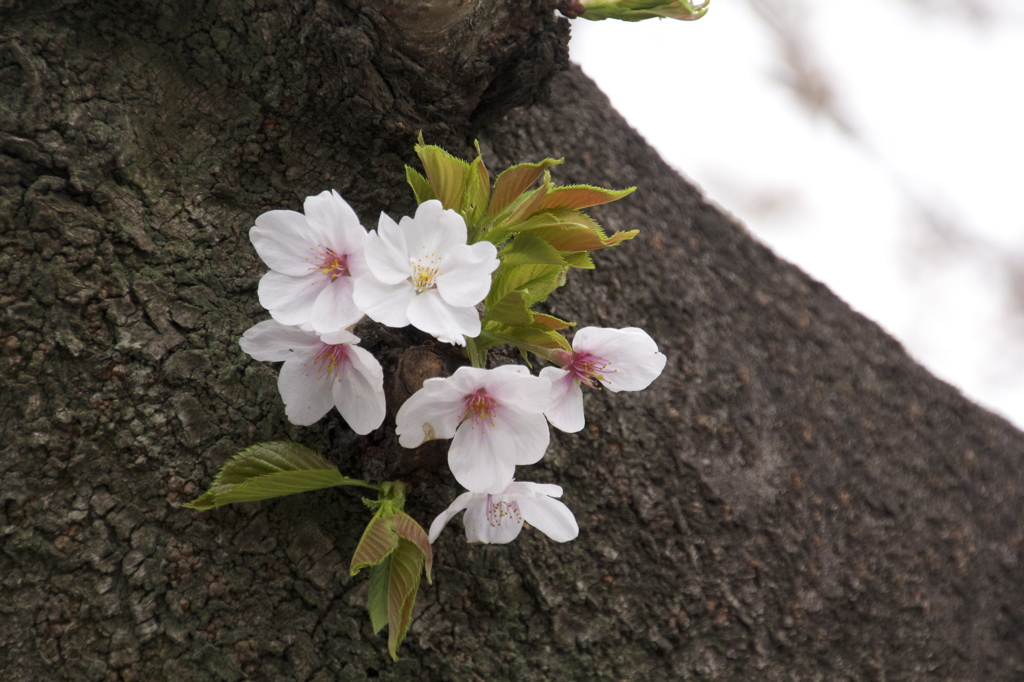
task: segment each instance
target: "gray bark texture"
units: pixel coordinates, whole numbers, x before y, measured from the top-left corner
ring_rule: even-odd
[[[775,256],[664,164],[566,57],[568,29],[544,1],[378,2],[352,0],[0,0],[0,679],[5,680],[780,680],[1024,680],[1024,435],[921,369],[894,340],[803,273]],[[492,174],[512,163],[565,156],[555,180],[640,188],[632,197],[591,211],[609,230],[640,228],[638,239],[596,255],[596,271],[575,271],[549,301],[549,312],[587,325],[644,327],[669,358],[665,373],[644,393],[587,394],[588,427],[578,434],[554,433],[548,455],[519,478],[561,484],[582,528],[578,541],[557,545],[533,530],[506,546],[469,546],[456,520],[437,541],[434,585],[425,585],[398,664],[365,615],[366,577],[349,578],[348,561],[369,515],[357,493],[341,488],[198,513],[180,506],[200,493],[231,454],[260,441],[292,439],[319,450],[352,476],[400,476],[414,486],[406,509],[425,525],[460,491],[435,453],[402,452],[385,430],[357,439],[336,416],[308,429],[288,425],[276,387],[276,367],[250,360],[236,345],[241,332],[265,317],[255,293],[263,267],[247,238],[255,216],[274,207],[301,210],[303,197],[335,187],[372,228],[382,208],[396,218],[415,208],[403,175],[418,132],[466,159],[478,138]],[[424,337],[364,323],[357,331],[393,377],[404,350]]]

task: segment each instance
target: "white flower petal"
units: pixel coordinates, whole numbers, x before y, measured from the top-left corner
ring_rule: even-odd
[[[472,245],[461,244],[450,248],[444,255],[441,272],[435,280],[437,288],[442,298],[449,304],[456,307],[470,307],[480,303],[487,295],[491,286],[491,274],[499,265],[496,255],[496,248],[489,242],[479,242]]]
[[[503,377],[508,377],[528,375],[529,371],[525,366],[517,365],[505,365],[491,369],[476,368],[469,366],[460,367],[449,377],[445,381],[452,386],[454,391],[461,396],[468,395],[483,387],[489,391],[504,380]]]
[[[374,320],[391,327],[403,327],[409,324],[407,312],[410,303],[416,296],[415,290],[407,280],[396,284],[385,284],[369,273],[355,280],[353,299],[357,307]]]
[[[456,211],[443,209],[442,203],[436,200],[429,200],[419,205],[413,218],[405,217],[398,223],[408,244],[408,256],[419,257],[425,253],[443,255],[453,246],[466,244],[468,236],[467,228],[463,219]]]
[[[365,246],[369,239],[369,234],[364,234],[362,243],[358,250],[348,254],[347,264],[350,277],[354,280],[360,277],[369,271],[366,261],[366,255]]]
[[[557,498],[561,497],[563,493],[563,489],[559,486],[555,484],[544,484],[528,482],[515,481],[507,487],[503,494],[511,495],[517,497],[524,497],[540,495],[544,495]]]
[[[319,334],[320,340],[325,344],[331,345],[348,344],[357,344],[361,340],[356,335],[344,329],[333,332]]]
[[[383,372],[379,363],[367,350],[350,344],[347,348],[348,357],[331,389],[334,403],[339,412],[354,432],[361,435],[367,434],[380,426],[385,416],[385,396],[383,386]]]
[[[550,432],[547,421],[542,414],[522,414],[506,405],[502,405],[489,427],[486,440],[499,452],[495,454],[515,465],[524,465],[533,464],[543,458],[550,441]],[[510,475],[504,484],[506,485],[512,481]]]
[[[401,407],[396,416],[396,434],[402,447],[415,448],[430,438],[441,439],[450,438],[455,435],[462,409],[461,395],[453,394],[452,389],[445,379],[434,378],[425,380],[422,388],[411,396]]]
[[[379,280],[388,284],[396,284],[406,280],[414,273],[408,257],[409,252],[403,232],[387,214],[381,213],[377,230],[367,236],[364,253],[368,270]]]
[[[297,359],[285,362],[280,371],[278,379],[278,387],[285,405],[287,418],[294,424],[306,426],[314,424],[335,406],[331,393],[331,380],[329,376],[322,376],[314,360],[302,361]]]
[[[310,321],[314,330],[321,334],[337,331],[356,323],[363,317],[363,313],[353,300],[354,280],[350,277],[339,277],[323,287],[314,302],[311,310]]]
[[[305,216],[298,212],[287,210],[273,210],[258,216],[249,233],[250,239],[260,258],[273,270],[286,275],[300,277],[308,274],[315,263],[310,263],[308,259],[316,254],[310,249],[315,246],[316,240],[310,233]]]
[[[473,492],[490,493],[499,493],[512,481],[515,469],[514,462],[500,437],[477,425],[470,419],[460,425],[456,432],[448,453],[448,463],[453,475],[462,486]]]
[[[518,365],[506,365],[496,369],[488,386],[488,392],[499,401],[510,406],[518,412],[525,414],[540,414],[544,412],[549,402],[551,388],[549,379],[545,376],[538,377],[529,374],[525,367]],[[524,372],[512,374],[505,367],[520,367]],[[496,370],[505,370],[501,374]]]
[[[447,250],[453,246],[464,245],[468,242],[468,230],[465,222],[463,218],[457,211],[450,209],[445,209],[437,219],[437,231],[439,235],[440,245],[443,249]]]
[[[568,371],[553,367],[544,367],[540,373],[540,377],[551,379],[550,402],[544,413],[550,423],[557,428],[568,433],[575,433],[581,431],[585,424],[583,397],[579,382],[572,377]]]
[[[431,544],[435,542],[440,533],[451,518],[467,507],[476,495],[475,493],[467,492],[458,496],[451,505],[435,518],[431,524],[429,531],[429,541]]]
[[[541,494],[535,496],[519,497],[518,502],[519,508],[526,522],[556,542],[565,542],[575,539],[579,533],[579,528],[574,516],[564,503]]]
[[[270,271],[260,279],[258,287],[258,296],[261,305],[269,311],[276,321],[289,325],[298,325],[310,322],[314,303],[321,292],[323,277],[318,273],[298,278]]]
[[[602,384],[612,392],[641,390],[649,386],[662,372],[666,363],[666,356],[659,352],[655,341],[643,330],[636,328],[613,329],[607,328],[587,327],[578,331],[573,340],[574,352],[586,352],[606,360],[610,364],[603,373]]]
[[[319,195],[307,197],[304,203],[304,212],[310,233],[317,243],[338,252],[347,254],[356,251],[361,251],[366,237],[366,230],[362,227],[356,214],[350,206],[335,190],[321,192]]]
[[[522,365],[513,364],[499,366],[490,370],[482,370],[490,377],[500,377],[502,381],[508,381],[512,377],[519,377],[530,376],[530,372],[528,368]]]
[[[442,342],[463,346],[466,344],[464,336],[473,338],[479,335],[481,330],[480,316],[474,307],[459,308],[451,306],[444,301],[436,290],[429,290],[415,296],[409,304],[407,312],[409,321],[415,327],[430,334]]]
[[[257,324],[245,331],[239,341],[241,349],[256,360],[273,362],[294,359],[310,358],[317,352],[322,344],[314,333],[302,330],[297,327],[284,325],[274,320],[267,320]]]

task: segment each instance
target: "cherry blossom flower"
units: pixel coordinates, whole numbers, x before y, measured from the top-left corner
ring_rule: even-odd
[[[549,379],[552,385],[551,401],[545,414],[552,425],[563,431],[572,433],[580,431],[585,423],[581,385],[595,388],[604,387],[613,392],[642,390],[651,384],[662,372],[667,358],[659,351],[655,342],[647,333],[638,328],[617,329],[593,327],[585,327],[576,333],[572,343],[573,353],[562,351],[561,368],[547,367],[541,370],[540,376]]]
[[[290,422],[299,425],[313,425],[335,406],[356,434],[364,435],[379,427],[385,417],[385,402],[382,367],[371,353],[356,345],[360,339],[346,330],[320,335],[310,330],[281,324],[274,319],[257,323],[244,333],[239,343],[243,351],[259,361],[284,361],[279,374],[278,385]]]
[[[465,510],[464,522],[467,541],[474,543],[506,544],[518,537],[525,521],[557,542],[565,542],[575,539],[580,532],[574,516],[565,504],[553,498],[561,497],[563,490],[559,485],[524,482],[512,482],[498,494],[466,492],[456,498],[452,504],[432,522],[429,532],[429,541],[433,544],[449,520],[459,512]]]
[[[305,199],[304,214],[288,210],[273,210],[258,216],[250,232],[250,239],[260,257],[271,269],[259,280],[258,293],[260,302],[278,322],[288,325],[309,324],[318,334],[339,331],[357,322],[364,314],[353,301],[354,279],[365,271],[363,255],[367,234],[355,213],[336,191],[330,190]]]
[[[481,329],[480,316],[474,307],[488,295],[491,284],[491,274],[498,266],[495,246],[488,241],[467,245],[467,229],[463,218],[454,211],[444,209],[439,201],[431,200],[420,204],[413,218],[403,217],[397,224],[385,214],[381,214],[377,231],[369,235],[366,247],[367,273],[356,280],[355,303],[373,319],[391,327],[412,325],[447,343],[465,345],[464,336],[477,337]]]
[[[420,389],[398,411],[396,429],[401,446],[414,449],[427,440],[453,438],[448,455],[448,464],[457,481],[471,492],[500,493],[512,481],[516,465],[532,464],[542,459],[551,435],[543,414],[551,388],[549,380],[531,375],[524,366],[506,365],[492,369],[461,367],[449,378],[428,378]]]

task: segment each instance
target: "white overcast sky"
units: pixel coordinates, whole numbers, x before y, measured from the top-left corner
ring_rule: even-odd
[[[1024,427],[1024,130],[1024,0],[863,0],[853,3],[824,0],[712,0],[708,14],[699,21],[573,22],[572,57],[600,85],[616,107],[668,161],[787,260],[795,263],[898,338],[917,360],[975,400]],[[825,106],[815,110],[794,93],[793,79],[819,87]]]

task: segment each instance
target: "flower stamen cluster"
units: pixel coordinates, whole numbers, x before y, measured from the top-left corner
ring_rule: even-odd
[[[440,264],[444,257],[432,253],[418,258],[410,258],[410,263],[414,272],[411,281],[417,295],[435,287],[437,278],[441,273]]]
[[[487,496],[486,513],[488,521],[493,528],[499,527],[506,520],[517,525],[522,525],[522,515],[517,501],[506,502],[502,499],[496,503],[494,501],[494,495],[488,494]]]
[[[348,344],[328,344],[324,343],[312,360],[302,364],[306,367],[313,366],[313,373],[307,372],[305,376],[313,378],[318,381],[327,378],[332,380],[337,378],[349,357]]]
[[[317,243],[316,247],[309,247],[314,251],[319,250],[318,261],[318,266],[309,268],[323,274],[331,283],[340,277],[347,277],[351,276],[348,265],[348,258],[347,254],[339,254],[333,249]]]
[[[563,364],[566,371],[577,381],[592,388],[600,389],[602,382],[611,383],[605,378],[604,373],[612,374],[618,371],[613,368],[609,369],[611,363],[607,360],[587,352],[577,353],[565,353],[567,357]]]
[[[496,401],[486,393],[486,389],[481,388],[465,397],[463,411],[458,422],[471,421],[470,428],[474,428],[478,425],[485,427],[489,425],[493,426],[498,409]]]

